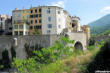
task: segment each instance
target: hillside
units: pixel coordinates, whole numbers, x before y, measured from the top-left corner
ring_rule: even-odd
[[[94,34],[99,34],[104,32],[110,29],[110,14],[107,15],[95,21],[88,24],[89,25],[91,29],[91,33]]]

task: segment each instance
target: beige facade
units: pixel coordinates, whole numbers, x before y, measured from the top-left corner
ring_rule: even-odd
[[[73,28],[72,27],[72,21],[71,17],[68,13],[68,12],[64,10],[64,14],[66,15],[66,25],[69,32],[71,32]]]
[[[42,34],[42,11],[41,7],[32,7],[34,8],[30,8],[29,13],[29,17],[28,21],[30,22],[30,27],[29,31],[30,35],[32,35],[36,33],[41,34]]]
[[[90,27],[86,25],[84,25],[81,27],[84,32],[86,33],[88,41],[90,38]]]
[[[16,9],[13,11],[12,17],[13,31],[13,35],[28,35],[29,33],[29,24],[28,20],[29,16],[29,10],[27,9],[20,10]]]

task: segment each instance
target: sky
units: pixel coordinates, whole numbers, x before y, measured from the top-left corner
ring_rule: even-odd
[[[71,16],[76,16],[80,17],[82,26],[83,24],[87,24],[100,18],[101,17],[103,17],[105,15],[110,14],[110,0],[0,0],[0,14],[5,14],[12,15],[12,10],[16,9],[14,8],[23,9],[21,8],[29,9],[31,6],[36,7],[40,5],[50,5],[63,7]]]

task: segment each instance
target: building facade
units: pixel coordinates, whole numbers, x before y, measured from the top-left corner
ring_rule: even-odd
[[[29,11],[30,10],[26,9],[21,10],[15,9],[12,14],[12,18],[13,30],[13,35],[28,35],[29,33],[29,21],[28,23],[29,15]]]
[[[40,7],[31,7],[29,13],[30,11],[29,16],[29,20],[28,20],[30,23],[30,27],[29,31],[30,35],[38,34],[42,34],[42,8]]]
[[[2,35],[3,34],[7,34],[12,32],[12,21],[11,16],[7,15],[0,15],[0,34]]]
[[[59,34],[64,30],[62,29],[66,28],[66,16],[65,16],[63,8],[62,8],[55,6],[42,6],[42,34]]]
[[[12,17],[13,21],[12,19],[13,27],[13,35],[29,35],[44,34],[60,34],[66,31],[67,32],[82,32],[86,30],[85,28],[81,28],[82,26],[80,24],[80,18],[76,16],[70,16],[70,15],[67,11],[60,7],[56,6],[40,6],[36,7],[32,7],[29,9],[24,9],[20,10],[16,9],[13,11]],[[91,31],[89,29],[88,29],[88,31]],[[88,33],[90,32],[88,32],[86,32]]]

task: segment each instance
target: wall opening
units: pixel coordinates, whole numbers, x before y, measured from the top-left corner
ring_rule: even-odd
[[[83,46],[82,46],[81,42],[76,42],[74,46],[77,50],[78,49],[83,50]]]

